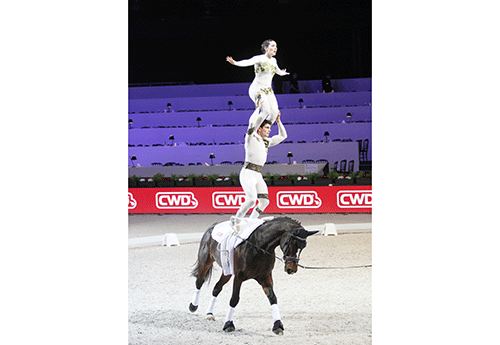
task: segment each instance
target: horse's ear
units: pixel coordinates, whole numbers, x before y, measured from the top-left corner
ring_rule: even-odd
[[[302,238],[307,238],[307,237],[315,234],[319,232],[317,231],[309,231],[303,228],[302,227],[299,231],[298,236]]]
[[[307,233],[306,237],[309,236],[313,235],[319,232],[319,230],[313,231],[307,231],[306,229]]]

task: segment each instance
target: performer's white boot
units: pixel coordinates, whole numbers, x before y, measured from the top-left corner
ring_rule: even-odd
[[[235,216],[231,216],[230,219],[230,225],[233,230],[234,233],[237,234],[240,232],[244,225],[246,225],[249,221],[251,219],[245,217],[241,218]]]
[[[257,129],[260,124],[255,123],[256,119],[262,108],[263,101],[262,97],[263,96],[259,94],[257,97],[256,106],[254,113],[250,116],[248,129],[247,132],[249,135],[255,131]]]
[[[230,225],[233,230],[233,232],[238,233],[240,232],[241,228],[241,219],[235,216],[231,216],[230,219]]]

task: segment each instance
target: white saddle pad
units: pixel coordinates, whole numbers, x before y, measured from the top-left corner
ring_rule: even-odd
[[[217,241],[220,245],[221,261],[223,273],[225,275],[234,275],[234,249],[251,235],[256,228],[261,225],[264,221],[272,219],[272,217],[266,217],[268,218],[256,219],[248,219],[246,218],[242,220],[240,233],[236,235],[230,226],[230,221],[225,221],[220,223],[215,226],[212,232],[212,238]]]

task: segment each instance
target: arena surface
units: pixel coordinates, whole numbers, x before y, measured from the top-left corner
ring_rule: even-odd
[[[129,344],[284,344],[297,343],[325,345],[338,344],[371,344],[372,324],[371,268],[325,269],[299,269],[298,273],[290,276],[284,272],[283,264],[277,260],[273,271],[274,287],[285,331],[283,336],[276,336],[271,330],[273,324],[270,305],[260,286],[252,280],[243,283],[239,301],[234,318],[236,331],[227,334],[222,330],[232,290],[232,283],[227,284],[218,299],[214,314],[216,321],[205,320],[205,312],[211,297],[211,291],[221,274],[221,269],[216,264],[212,280],[202,288],[199,309],[193,314],[187,309],[195,290],[195,279],[189,275],[196,260],[199,240],[180,240],[181,246],[162,246],[160,242],[129,244]],[[289,216],[301,222],[306,228],[317,227],[325,223],[333,223],[346,230],[338,230],[338,236],[324,236],[319,234],[309,237],[307,246],[301,255],[300,265],[319,267],[341,267],[371,265],[372,244],[371,223],[371,214],[296,214]],[[221,214],[205,215],[136,215],[129,215],[129,239],[151,238],[169,233],[203,233],[212,223],[228,219],[228,215]],[[371,224],[367,229],[359,229],[359,224]],[[349,230],[349,224],[357,225],[355,230]],[[279,246],[275,253],[281,257]]]

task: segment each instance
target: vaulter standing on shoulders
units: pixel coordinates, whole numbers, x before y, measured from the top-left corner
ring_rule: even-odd
[[[239,176],[240,183],[245,193],[245,201],[238,210],[235,216],[232,216],[230,223],[234,231],[239,232],[241,221],[258,200],[258,203],[252,212],[249,218],[252,219],[258,218],[260,215],[269,204],[268,189],[262,174],[262,170],[267,158],[268,148],[277,145],[287,138],[287,133],[280,119],[280,114],[279,110],[276,119],[279,131],[278,135],[268,138],[271,131],[271,122],[268,120],[264,120],[265,114],[260,112],[256,119],[261,125],[257,128],[249,126],[245,139],[245,162]],[[257,103],[257,110],[261,108],[262,102]]]
[[[277,100],[272,88],[272,80],[275,73],[281,76],[290,75],[285,69],[281,70],[278,66],[275,56],[277,52],[277,45],[274,40],[268,39],[261,44],[261,49],[264,54],[258,55],[246,60],[236,61],[231,57],[226,57],[226,60],[233,65],[241,67],[254,66],[255,77],[249,88],[249,95],[256,106],[256,110],[251,116],[249,122],[249,127],[255,127],[261,124],[256,120],[259,113],[258,103],[262,100],[262,111],[271,123],[273,124],[279,113]]]

